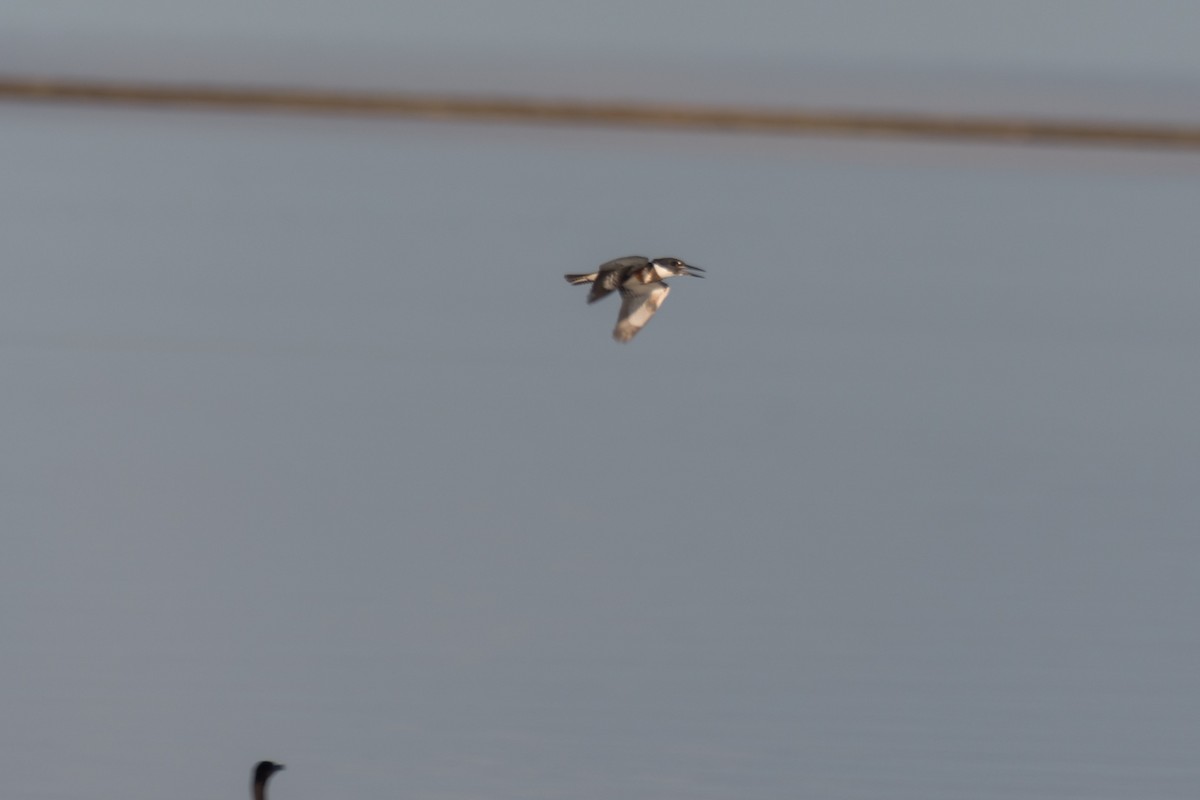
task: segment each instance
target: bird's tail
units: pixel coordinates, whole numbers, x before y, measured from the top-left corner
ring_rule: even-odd
[[[575,285],[594,282],[598,274],[599,273],[589,273],[585,274],[566,274],[564,277],[570,284]]]

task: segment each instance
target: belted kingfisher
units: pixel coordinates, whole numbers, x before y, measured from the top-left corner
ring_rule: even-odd
[[[677,276],[703,277],[701,268],[689,265],[677,258],[669,257],[650,259],[637,255],[622,257],[602,264],[595,272],[584,274],[565,274],[566,280],[573,285],[591,283],[592,287],[588,296],[588,303],[594,303],[616,290],[621,293],[622,303],[617,323],[612,337],[619,342],[627,342],[633,338],[661,306],[670,291],[670,287],[664,282],[665,278]]]

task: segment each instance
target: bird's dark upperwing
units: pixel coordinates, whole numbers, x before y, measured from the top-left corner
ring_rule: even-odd
[[[622,280],[629,268],[646,266],[650,262],[646,257],[634,255],[623,257],[606,262],[599,267],[588,298],[588,304],[593,303],[603,298],[615,290],[619,289]]]
[[[596,269],[598,272],[619,271],[629,267],[643,267],[649,264],[649,259],[643,256],[633,255],[622,257],[606,262]]]

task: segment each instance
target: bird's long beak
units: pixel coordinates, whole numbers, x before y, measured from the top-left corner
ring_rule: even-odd
[[[704,274],[698,274],[706,271],[702,268],[691,265],[686,265],[685,274],[694,277],[704,278]]]

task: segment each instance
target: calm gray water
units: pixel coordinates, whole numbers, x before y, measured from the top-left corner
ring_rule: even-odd
[[[273,785],[276,800],[331,798],[487,799],[1195,798],[1200,780],[1200,453],[1198,343],[1200,163],[1192,156],[863,143],[8,106],[0,107],[4,279],[0,299],[0,465],[0,698],[0,778],[6,798],[244,798],[251,762],[268,756],[289,764]],[[709,269],[707,281],[680,279],[663,310],[628,347],[609,340],[617,301],[591,306],[560,275],[627,253],[679,256]]]

